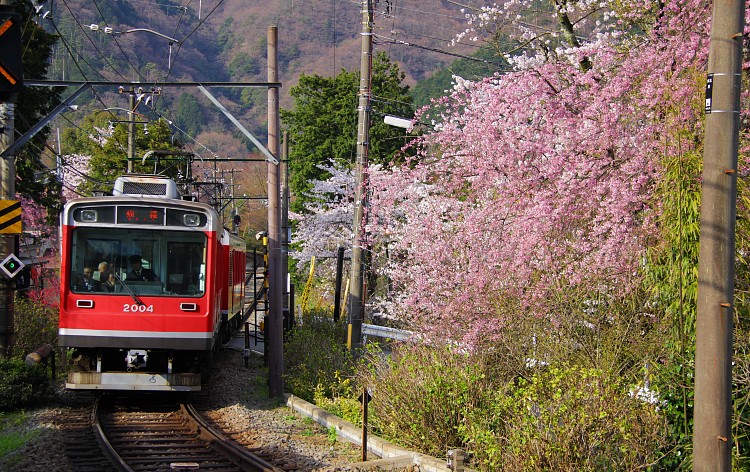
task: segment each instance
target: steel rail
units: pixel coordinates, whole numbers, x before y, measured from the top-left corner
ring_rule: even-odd
[[[171,461],[171,468],[200,468],[202,463],[216,465],[217,461],[225,461],[232,464],[238,471],[249,472],[282,472],[282,470],[270,464],[225,436],[222,432],[210,425],[191,404],[185,403],[169,406],[167,411],[148,411],[148,409],[138,409],[138,415],[135,419],[125,418],[113,412],[113,423],[108,434],[99,417],[105,413],[97,398],[92,413],[92,425],[96,439],[103,453],[116,469],[121,472],[132,472],[153,466],[152,462],[160,464]],[[126,450],[136,463],[129,464],[127,460],[117,449]],[[185,462],[174,462],[170,455],[178,454],[185,458]],[[138,454],[134,455],[133,447],[139,448]]]

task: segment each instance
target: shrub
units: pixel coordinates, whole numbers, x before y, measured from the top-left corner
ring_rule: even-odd
[[[23,358],[29,353],[44,344],[50,344],[56,347],[57,341],[58,317],[58,310],[50,307],[42,302],[29,299],[17,298],[15,302],[14,341],[14,351],[15,357]]]
[[[469,442],[477,446],[474,451],[484,464],[502,464],[505,470],[632,470],[653,463],[665,432],[665,420],[657,407],[631,396],[622,379],[606,376],[601,370],[563,365],[546,367],[538,370],[528,379],[521,379],[503,395],[496,395],[491,411],[475,411],[471,416],[468,427],[463,429]],[[506,418],[501,428],[487,418],[497,418],[498,413]]]
[[[334,323],[330,314],[326,309],[309,310],[301,317],[284,346],[284,376],[286,390],[310,402],[314,401],[317,391],[320,395],[331,398],[341,379],[352,377],[354,372],[355,360],[344,344],[346,324],[342,322]]]
[[[405,446],[434,456],[443,457],[448,448],[461,446],[463,442],[459,429],[472,409],[483,402],[489,383],[478,362],[470,356],[447,347],[437,348],[424,345],[402,345],[394,350],[390,357],[369,356],[370,366],[362,382],[372,388],[373,396],[371,403],[372,423],[378,433]]]
[[[9,359],[0,360],[0,409],[5,411],[35,404],[44,398],[48,391],[49,386],[46,369],[40,365],[30,366],[18,359]]]
[[[318,406],[331,413],[356,425],[362,425],[361,417],[362,413],[361,402],[355,392],[354,384],[351,378],[342,378],[338,372],[335,372],[335,383],[326,387],[319,384],[315,390],[314,399],[314,403]],[[326,392],[330,390],[330,394]]]

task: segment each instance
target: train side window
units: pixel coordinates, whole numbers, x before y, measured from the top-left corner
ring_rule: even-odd
[[[201,296],[204,292],[205,268],[205,236],[201,235],[184,239],[198,239],[198,241],[168,241],[167,246],[167,292],[178,295]]]

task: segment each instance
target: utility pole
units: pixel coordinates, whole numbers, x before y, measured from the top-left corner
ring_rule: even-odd
[[[135,157],[135,120],[134,111],[136,107],[135,95],[135,91],[132,90],[128,92],[129,96],[128,121],[127,161],[127,173],[129,174],[133,172],[133,164]]]
[[[23,83],[21,48],[21,19],[12,8],[9,0],[0,0],[0,73],[0,133],[0,152],[10,148],[14,141],[14,130],[15,104],[18,92],[22,91]],[[14,301],[15,282],[9,277],[0,277],[0,358],[7,358],[11,353],[13,341],[15,312]],[[15,152],[0,159],[0,200],[6,201],[15,199]],[[16,253],[16,234],[0,233],[0,260],[4,259]]]
[[[357,147],[355,205],[353,224],[353,237],[350,279],[350,290],[347,303],[348,321],[348,349],[353,349],[361,346],[363,314],[364,310],[364,250],[365,242],[363,222],[365,209],[367,205],[367,174],[369,147],[370,94],[372,59],[372,44],[373,12],[372,0],[362,0],[361,66],[358,113],[358,124]]]
[[[268,175],[267,190],[268,194],[269,276],[269,350],[270,354],[269,369],[269,396],[274,397],[281,397],[284,391],[283,376],[283,321],[282,298],[281,243],[280,210],[280,166],[276,163],[271,162],[267,163]],[[268,151],[275,156],[279,156],[279,97],[278,88],[268,88]],[[278,27],[270,26],[267,33],[268,82],[277,82],[278,59],[277,54]]]
[[[693,471],[730,472],[732,443],[731,420],[733,320],[735,265],[735,233],[740,92],[744,22],[744,0],[729,0],[713,3],[706,101],[706,129],[704,143],[704,166],[702,184],[696,335],[694,432],[693,437]]]
[[[287,264],[290,240],[291,239],[289,221],[288,217],[289,203],[288,168],[289,170],[288,159],[289,153],[288,132],[284,131],[282,135],[283,139],[283,143],[281,149],[281,197],[281,214],[282,244],[281,257],[282,281],[284,288],[282,295],[285,312],[288,309],[291,323],[292,308],[289,302],[290,287],[288,281],[288,264]]]
[[[4,358],[10,355],[13,342],[15,310],[14,301],[14,293],[15,285],[12,279],[0,276],[0,358]],[[9,99],[3,99],[0,103],[0,126],[4,129],[0,136],[0,150],[5,150],[13,143],[14,135],[14,120],[15,96]],[[15,196],[15,155],[0,159],[0,200],[13,200]],[[15,254],[15,235],[9,234],[0,234],[0,260],[4,259],[11,254]]]

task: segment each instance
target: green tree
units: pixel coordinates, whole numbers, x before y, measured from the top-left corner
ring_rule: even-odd
[[[331,78],[314,75],[302,75],[297,86],[293,87],[290,93],[294,100],[294,109],[281,111],[281,118],[290,135],[290,187],[295,196],[293,208],[297,212],[303,209],[313,180],[325,180],[327,174],[318,168],[319,164],[335,162],[354,163],[356,155],[359,73],[343,71]],[[390,61],[384,53],[378,53],[373,60],[372,95],[372,110],[370,128],[370,162],[388,164],[394,160],[405,143],[405,130],[387,125],[383,122],[383,115],[388,114],[411,118],[414,112],[408,86],[402,84],[405,75],[400,71],[397,64]]]
[[[421,81],[414,87],[411,94],[418,109],[429,104],[431,99],[446,96],[446,91],[451,89],[454,81],[452,77],[457,76],[470,80],[481,80],[508,69],[507,63],[503,58],[498,56],[495,50],[488,47],[484,47],[471,55],[471,59],[461,58],[456,60],[449,66],[438,71],[429,78]]]
[[[235,79],[240,79],[260,72],[260,68],[258,61],[245,52],[242,51],[237,53],[227,66],[227,71],[230,76]]]
[[[202,109],[199,103],[195,97],[184,92],[180,97],[177,105],[176,120],[181,129],[185,131],[189,135],[196,136],[202,131],[204,118]]]
[[[128,128],[125,124],[111,125],[111,115],[104,111],[100,111],[85,118],[78,128],[68,128],[64,135],[65,147],[72,153],[90,155],[88,179],[79,189],[80,193],[89,194],[94,190],[111,191],[115,178],[127,172],[127,150]],[[171,129],[165,120],[159,119],[136,127],[136,146],[133,173],[153,173],[153,162],[141,163],[141,157],[149,150],[179,150],[181,143],[177,142],[173,144],[171,140]]]

